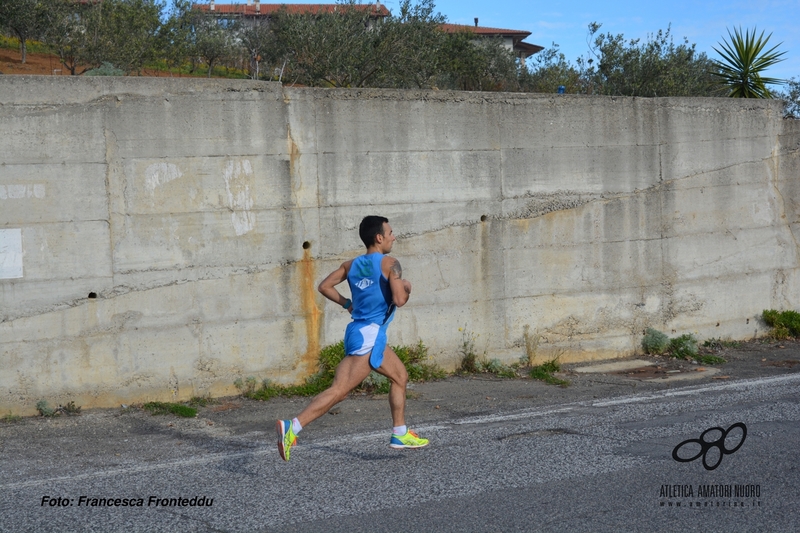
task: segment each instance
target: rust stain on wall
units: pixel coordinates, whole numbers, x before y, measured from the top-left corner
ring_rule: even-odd
[[[290,158],[289,163],[290,176],[293,178],[297,175],[297,164],[300,153],[299,149],[297,145],[292,136],[291,128],[287,126],[287,137],[288,149]]]
[[[315,265],[309,249],[304,249],[303,258],[299,263],[301,284],[300,291],[302,311],[306,326],[307,350],[301,359],[301,363],[309,373],[316,369],[320,347],[320,337],[322,313],[316,303]]]

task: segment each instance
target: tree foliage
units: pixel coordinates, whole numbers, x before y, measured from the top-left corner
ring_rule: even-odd
[[[192,9],[192,0],[173,0],[159,30],[157,46],[161,56],[169,68],[178,68],[194,56],[194,44],[195,24],[199,16],[198,12]]]
[[[398,13],[389,17],[381,25],[382,34],[387,43],[388,54],[385,58],[385,64],[377,78],[377,82],[380,86],[401,88],[430,88],[436,83],[435,79],[441,68],[441,54],[445,35],[438,26],[446,21],[445,16],[435,11],[435,6],[432,0],[423,0],[415,5],[409,0],[402,0],[398,8]]]
[[[780,99],[784,101],[784,111],[787,116],[800,119],[800,79],[792,78],[786,82],[787,91],[779,95]]]
[[[128,73],[141,71],[145,64],[152,61],[158,56],[157,39],[161,24],[160,17],[164,4],[154,0],[104,0],[95,4],[85,13],[87,29],[90,36],[84,60],[92,66],[100,66],[103,62],[107,62]]]
[[[439,77],[441,88],[464,90],[491,91],[519,91],[518,67],[515,59],[510,50],[506,49],[499,39],[485,38],[478,40],[468,31],[447,35],[442,51],[442,66]]]
[[[59,58],[62,65],[69,70],[72,75],[76,74],[79,67],[85,59],[84,52],[87,41],[87,33],[86,20],[82,13],[89,7],[85,4],[77,4],[71,0],[53,0],[48,10],[43,14],[43,25],[41,38]]]
[[[589,55],[570,63],[555,43],[522,64],[499,38],[485,38],[468,31],[447,33],[441,29],[447,18],[437,11],[433,0],[402,0],[388,17],[371,17],[368,6],[357,0],[338,0],[335,12],[296,14],[284,9],[269,18],[227,20],[218,13],[199,9],[189,0],[137,0],[0,0],[0,25],[16,33],[21,11],[37,16],[26,22],[23,43],[33,35],[43,40],[72,74],[110,67],[132,74],[153,63],[194,71],[204,63],[208,77],[219,64],[255,79],[276,79],[285,83],[327,87],[435,88],[452,90],[555,92],[563,86],[566,93],[637,96],[711,96],[727,94],[724,81],[731,92],[734,76],[747,72],[747,81],[763,94],[772,79],[760,76],[764,69],[781,59],[775,48],[763,52],[768,37],[737,31],[725,45],[727,63],[711,60],[686,40],[675,44],[669,26],[642,40],[601,32],[601,24],[591,23],[588,29]],[[783,100],[797,102],[796,83]]]
[[[376,77],[382,65],[382,56],[386,52],[381,25],[371,21],[368,12],[356,8],[354,1],[339,4],[340,9],[333,13],[303,14],[290,14],[284,8],[272,22],[277,44],[276,55],[288,62],[292,81],[310,86],[344,87],[363,87]]]
[[[0,0],[0,27],[6,28],[12,31],[20,40],[21,60],[22,64],[26,62],[27,48],[27,40],[37,37],[42,25],[42,15],[47,6],[42,0]]]
[[[786,53],[777,51],[780,44],[764,51],[772,34],[765,37],[763,31],[756,39],[756,28],[751,33],[748,29],[743,34],[740,27],[732,34],[728,31],[730,41],[720,43],[721,50],[713,48],[722,57],[722,61],[714,61],[719,70],[715,74],[727,88],[731,97],[750,98],[772,98],[772,94],[767,86],[773,84],[779,84],[783,81],[776,78],[766,77],[762,75],[765,70],[783,60],[782,56]]]
[[[584,74],[579,68],[569,63],[563,53],[559,51],[559,45],[553,43],[551,48],[547,48],[533,56],[528,69],[521,69],[520,82],[523,89],[530,92],[555,93],[563,86],[566,93],[575,94],[585,93],[587,84]]]
[[[205,62],[208,68],[206,76],[211,77],[214,66],[218,64],[231,55],[235,26],[227,27],[221,25],[210,15],[200,13],[194,21],[193,43],[190,49],[194,54]]]
[[[719,94],[719,89],[713,78],[714,65],[704,53],[697,53],[694,44],[689,44],[685,38],[683,44],[675,45],[669,26],[666,31],[659,30],[644,42],[636,38],[626,42],[622,34],[599,33],[601,25],[593,22],[589,27],[589,36],[594,39],[589,49],[596,59],[578,63],[583,69],[583,83],[579,85],[583,92],[597,94],[652,97],[661,96],[713,96]]]
[[[107,63],[127,73],[140,72],[143,67],[160,56],[159,37],[162,28],[161,15],[165,5],[156,0],[104,0],[100,2],[76,2],[72,0],[54,0],[48,3],[47,11],[40,17],[44,20],[40,37],[58,56],[64,66],[74,75],[81,65],[84,71]]]

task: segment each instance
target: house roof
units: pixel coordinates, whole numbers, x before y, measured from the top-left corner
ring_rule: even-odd
[[[276,13],[284,6],[289,14],[310,14],[335,13],[341,6],[338,4],[270,4],[260,3],[258,12],[255,5],[248,5],[245,3],[236,3],[234,4],[214,4],[214,14],[222,14],[241,15],[254,17],[265,16],[269,16]],[[389,9],[379,3],[377,4],[357,4],[353,6],[356,10],[365,11],[371,11],[373,16],[380,17],[385,17],[390,15]],[[210,11],[210,4],[193,4],[191,8],[203,11]]]
[[[479,35],[484,35],[488,36],[493,35],[499,35],[517,38],[521,40],[529,36],[531,32],[520,30],[505,29],[486,27],[467,25],[463,25],[446,23],[440,25],[440,28],[447,33],[467,32]]]
[[[526,58],[541,51],[544,50],[544,47],[539,45],[523,42],[515,42],[515,47],[526,54]]]
[[[441,24],[440,28],[447,33],[455,33],[464,32],[486,37],[499,37],[511,38],[513,42],[513,49],[521,54],[524,59],[544,49],[544,47],[522,41],[532,33],[527,31],[521,30],[505,29],[467,25],[451,24]]]

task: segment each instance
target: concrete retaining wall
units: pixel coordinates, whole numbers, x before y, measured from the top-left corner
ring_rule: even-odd
[[[536,357],[561,356],[563,362],[618,357],[637,351],[644,327],[708,337],[750,338],[764,331],[758,317],[764,308],[795,308],[800,294],[798,231],[800,192],[800,121],[782,120],[778,103],[709,99],[651,99],[376,90],[293,89],[270,83],[180,79],[29,77],[0,77],[0,412],[31,413],[38,399],[89,407],[235,393],[234,379],[250,376],[294,383],[312,372],[319,346],[339,341],[349,316],[315,292],[320,279],[344,260],[362,251],[356,228],[365,214],[385,214],[399,236],[395,251],[414,287],[410,303],[399,312],[389,336],[393,345],[423,340],[442,365],[454,365],[465,336],[475,335],[477,351],[512,362],[524,353],[524,332],[538,343]]]

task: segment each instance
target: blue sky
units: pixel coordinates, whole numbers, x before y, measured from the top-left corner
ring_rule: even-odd
[[[673,0],[666,2],[650,2],[638,0],[576,0],[561,3],[524,0],[435,0],[436,8],[453,23],[472,24],[476,16],[481,26],[531,31],[531,36],[525,40],[549,48],[555,41],[570,62],[574,63],[577,57],[587,55],[587,26],[592,22],[602,23],[601,31],[623,35],[628,39],[639,38],[646,39],[648,35],[670,25],[676,43],[682,43],[685,36],[712,59],[718,57],[713,49],[734,27],[755,28],[772,34],[770,46],[781,43],[780,50],[786,50],[785,60],[767,71],[766,76],[800,79],[800,0],[721,1]],[[401,0],[381,0],[390,9],[396,9]],[[294,0],[286,3],[328,3],[323,0]],[[216,0],[220,3],[231,3],[227,0]]]
[[[555,41],[570,62],[587,54],[587,26],[592,22],[602,23],[602,31],[615,34],[622,34],[628,39],[643,38],[669,26],[677,44],[685,37],[712,58],[719,58],[713,49],[727,34],[727,28],[756,28],[772,34],[769,42],[770,46],[783,43],[779,49],[786,51],[785,60],[767,71],[767,75],[780,78],[800,78],[800,0],[721,1],[675,0],[660,2],[624,0],[574,0],[570,2],[536,2],[520,0],[438,0],[435,7],[453,23],[471,24],[476,16],[481,26],[526,30],[531,32],[528,42],[548,47]],[[384,4],[391,9],[399,4],[399,0],[385,0]]]

